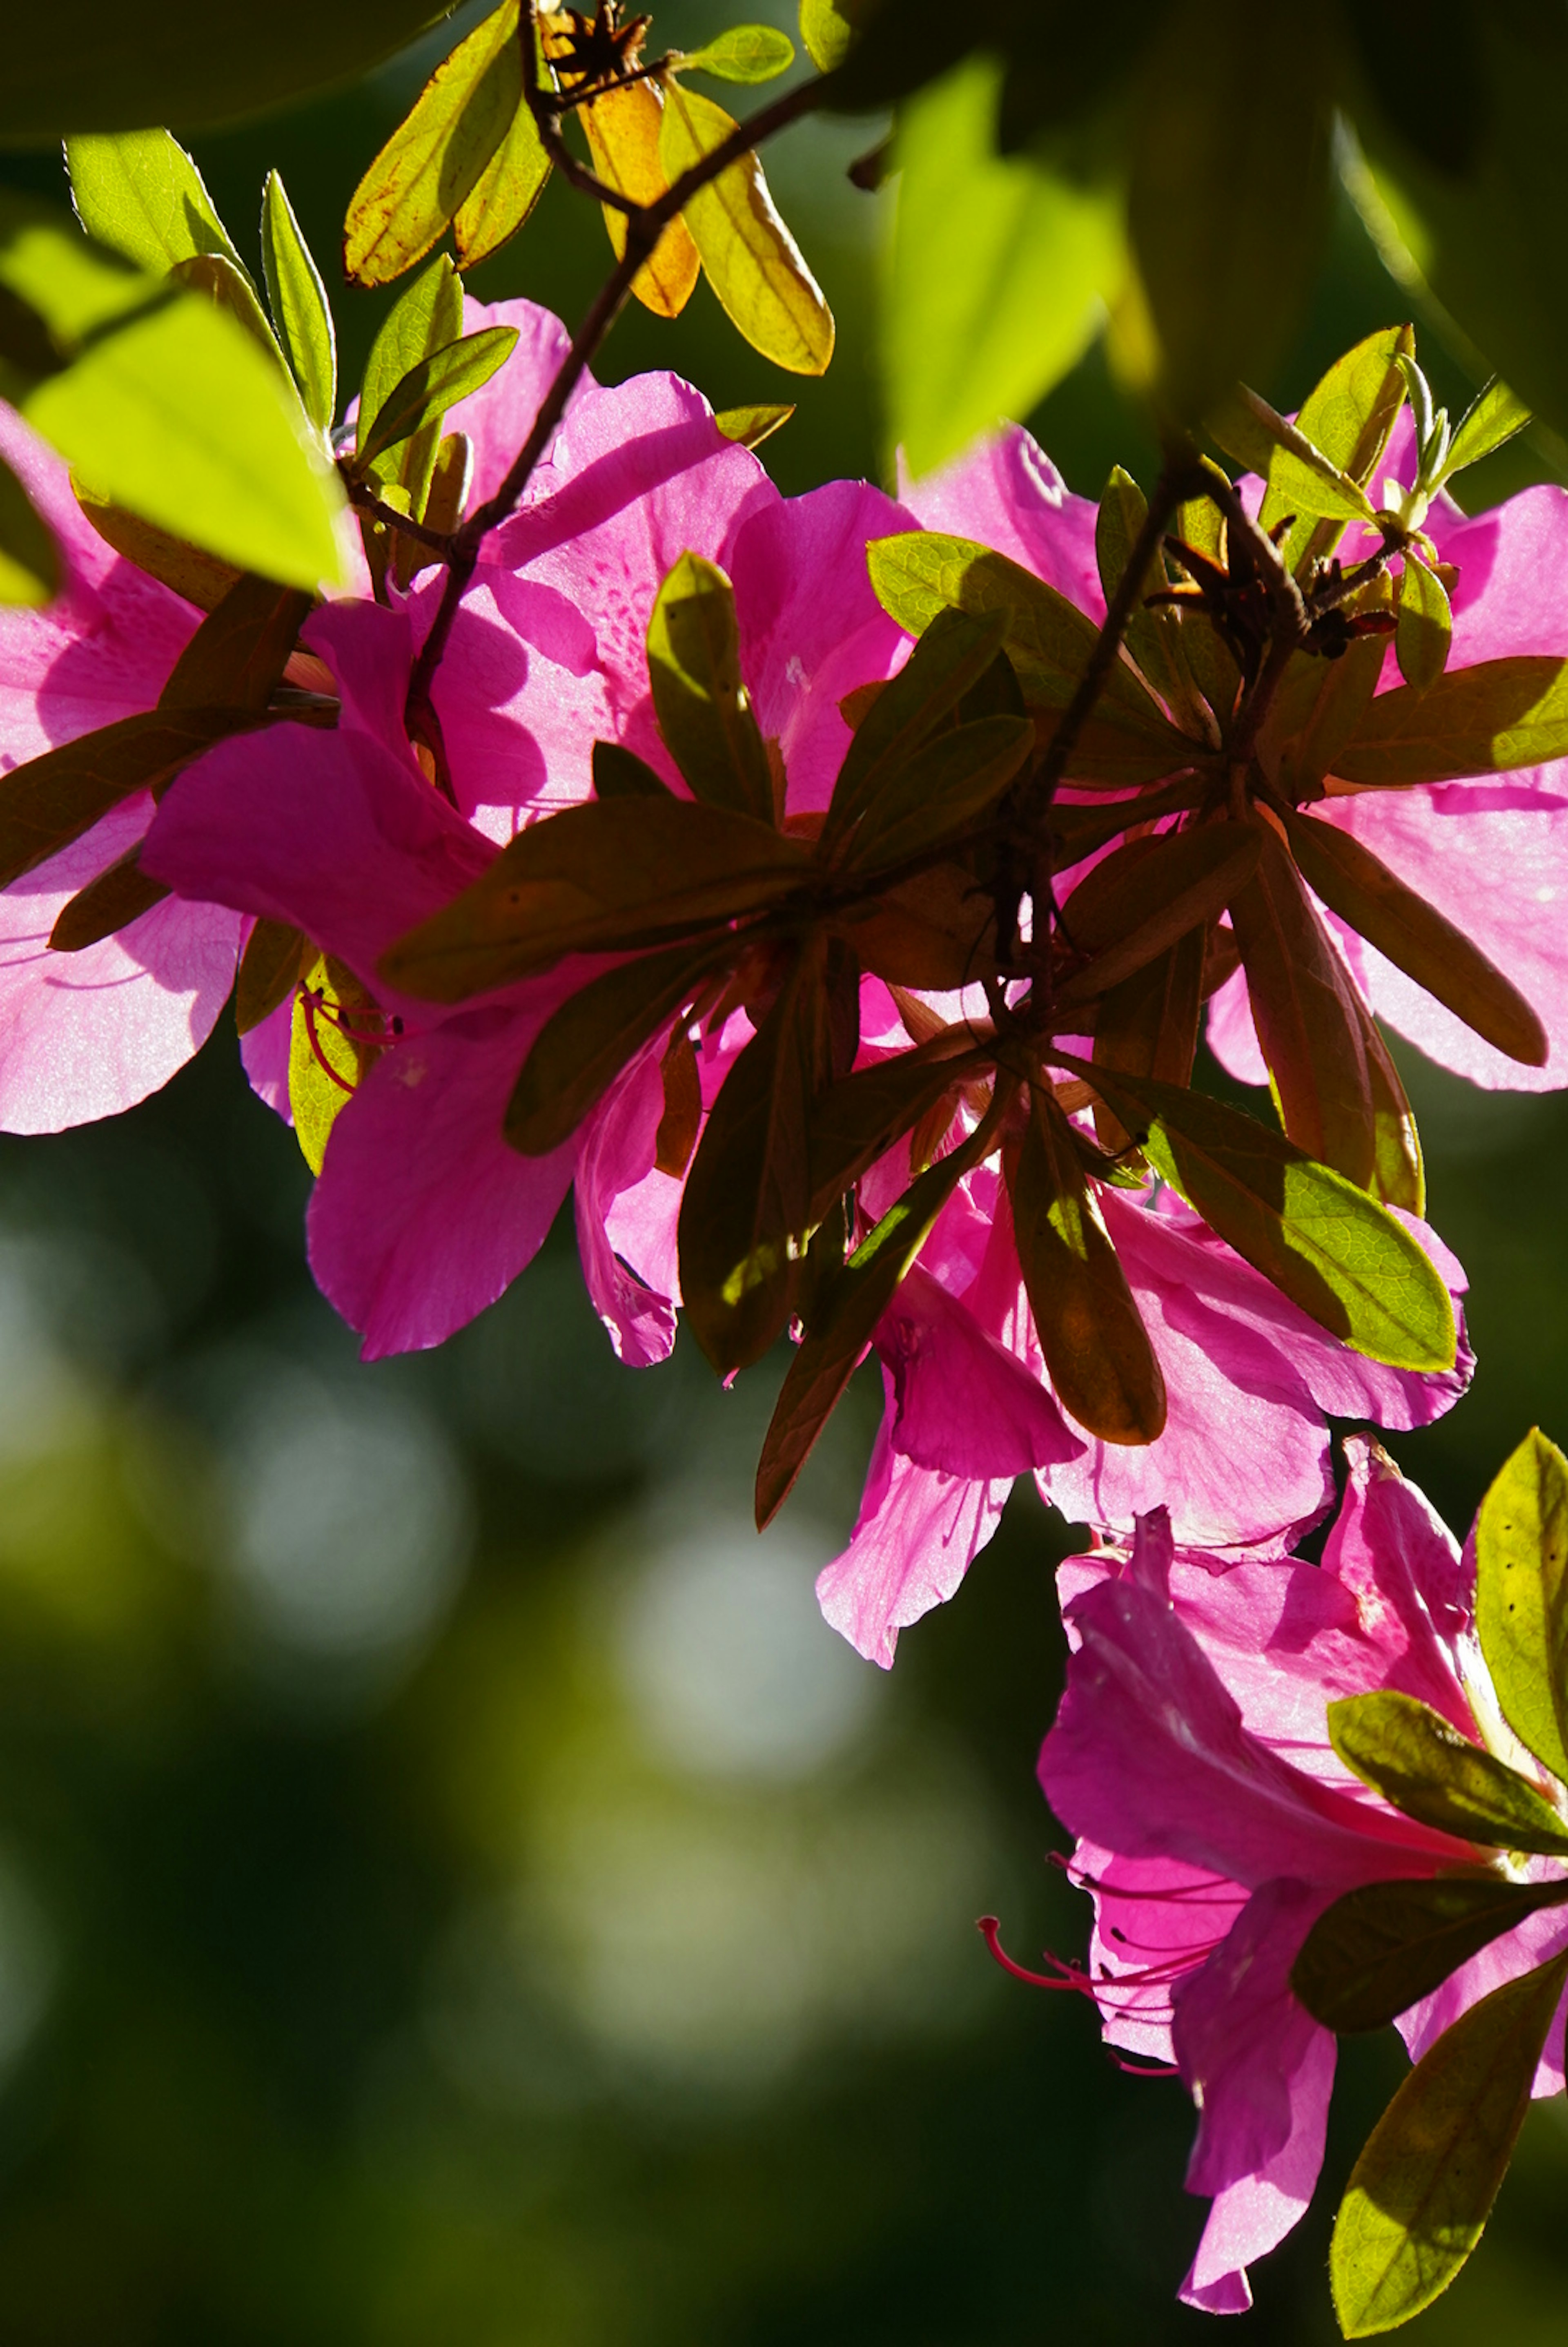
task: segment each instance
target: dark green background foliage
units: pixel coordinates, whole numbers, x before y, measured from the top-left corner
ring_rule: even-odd
[[[1031,1779],[1061,1675],[1049,1572],[1064,1541],[1025,1493],[955,1602],[905,1635],[891,1680],[854,1663],[811,1615],[809,1573],[848,1528],[877,1401],[869,1389],[760,1552],[744,1526],[749,1471],[774,1379],[766,1367],[726,1398],[685,1344],[664,1370],[619,1371],[580,1291],[568,1222],[508,1300],[439,1355],[365,1369],[300,1263],[307,1177],[290,1137],[246,1092],[227,1029],[166,1094],[110,1125],[0,1151],[0,2332],[15,2347],[1112,2347],[1213,2335],[1173,2301],[1202,2212],[1179,2191],[1192,2116],[1177,2086],[1118,2075],[1082,2002],[1032,1993],[988,1966],[972,1918],[993,1907],[1016,1954],[1081,1950],[1086,1910],[1044,1860],[1055,1836]],[[1568,1433],[1568,1249],[1558,1193],[1568,1107],[1475,1093],[1400,1054],[1428,1144],[1433,1216],[1471,1272],[1480,1378],[1454,1419],[1393,1446],[1457,1525],[1531,1419]],[[877,466],[870,292],[880,206],[840,178],[881,128],[874,119],[798,130],[769,168],[840,318],[840,354],[824,382],[785,382],[735,338],[705,289],[673,329],[632,313],[603,371],[675,365],[721,405],[793,396],[800,412],[766,453],[787,490]],[[1485,2246],[1422,2334],[1543,2347],[1563,2339],[1568,2128],[1555,2107],[1536,2112]],[[418,78],[402,64],[331,100],[194,144],[220,210],[247,233],[274,164],[324,258],[355,179]],[[1347,2052],[1319,2212],[1262,2271],[1250,2335],[1300,2346],[1333,2336],[1323,2270],[1329,2219],[1353,2154],[1402,2065],[1390,2037]],[[1335,215],[1306,331],[1262,390],[1289,406],[1336,352],[1403,307],[1347,205]],[[581,309],[605,260],[599,221],[556,185],[524,237],[477,274],[473,291]],[[1152,450],[1093,350],[1034,423],[1078,489],[1096,490],[1115,457],[1148,477]],[[342,295],[345,376],[354,381],[382,303]],[[1421,348],[1442,395],[1462,402],[1465,371],[1429,333]],[[1484,494],[1502,495],[1535,461],[1519,447],[1494,461]],[[43,155],[5,160],[7,179],[58,190]],[[694,5],[657,28],[694,46],[711,24]]]

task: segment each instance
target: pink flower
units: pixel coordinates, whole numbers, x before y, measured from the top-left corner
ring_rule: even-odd
[[[1339,1897],[1367,1883],[1474,1866],[1478,1850],[1396,1813],[1347,1773],[1329,1741],[1327,1704],[1339,1697],[1391,1688],[1427,1704],[1478,1745],[1497,1715],[1471,1621],[1473,1568],[1420,1496],[1373,1444],[1350,1441],[1350,1483],[1320,1567],[1287,1560],[1224,1563],[1175,1545],[1163,1511],[1143,1516],[1130,1553],[1106,1550],[1068,1560],[1059,1576],[1071,1650],[1064,1696],[1040,1758],[1045,1796],[1076,1840],[1070,1871],[1093,1895],[1095,1917],[1088,1965],[1069,1977],[1097,2002],[1107,2042],[1132,2056],[1175,2064],[1201,2112],[1186,2186],[1214,2202],[1183,2298],[1211,2311],[1242,2311],[1251,2301],[1245,2268],[1282,2239],[1307,2208],[1320,2168],[1335,2042],[1294,1997],[1288,1976],[1312,1922]],[[1399,2020],[1413,2058],[1476,1998],[1568,1945],[1568,1920],[1549,1909],[1499,1938]],[[1563,2086],[1561,2014],[1534,2082],[1537,2095]]]

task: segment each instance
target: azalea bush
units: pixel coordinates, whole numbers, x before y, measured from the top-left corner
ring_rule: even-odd
[[[1070,1673],[1040,1778],[1095,1909],[1091,1957],[1034,1976],[1089,1996],[1114,2046],[1178,2074],[1201,2113],[1188,2188],[1215,2203],[1185,2296],[1229,2313],[1317,2183],[1338,2034],[1399,2024],[1417,2064],[1362,2153],[1334,2233],[1333,2299],[1347,2337],[1393,2328],[1435,2298],[1479,2239],[1531,2096],[1562,2091],[1568,1844],[1568,1463],[1536,1433],[1501,1472],[1463,1553],[1366,1432],[1338,1501],[1332,1422],[1409,1431],[1460,1403],[1471,1374],[1462,1268],[1430,1221],[1420,1139],[1384,1025],[1484,1092],[1560,1088],[1568,1045],[1560,906],[1568,878],[1568,507],[1553,485],[1470,512],[1466,476],[1526,432],[1551,470],[1568,424],[1558,249],[1487,106],[1525,50],[1539,92],[1568,81],[1561,41],[1467,15],[1420,110],[1362,11],[1319,25],[1190,0],[1088,32],[1042,4],[963,22],[915,0],[800,5],[807,70],[737,118],[708,94],[791,73],[795,42],[769,24],[662,51],[648,18],[506,5],[468,26],[358,182],[338,257],[312,254],[276,171],[263,188],[258,280],[181,144],[41,34],[12,129],[63,132],[74,211],[0,198],[0,1124],[25,1135],[117,1114],[167,1082],[231,1012],[246,1072],[311,1167],[310,1266],[370,1358],[439,1346],[498,1299],[539,1250],[569,1193],[587,1296],[627,1374],[667,1358],[681,1314],[717,1376],[777,1379],[754,1494],[759,1528],[778,1513],[860,1366],[874,1356],[886,1402],[851,1539],[817,1582],[825,1617],[872,1662],[961,1583],[1023,1476],[1088,1540],[1062,1573]],[[835,321],[764,177],[767,143],[820,109],[874,116],[857,184],[901,174],[882,335],[896,455],[886,488],[841,480],[786,498],[759,455],[789,405],[725,409],[669,372],[600,382],[598,355],[628,303],[672,320],[704,280],[754,352],[804,378],[831,364]],[[1335,163],[1390,267],[1390,317],[1278,410],[1255,388],[1298,322]],[[1018,422],[1105,320],[1108,361],[1158,455],[1084,500]],[[553,172],[605,215],[606,271],[569,323],[531,302],[475,302],[460,275],[521,234]],[[330,277],[394,288],[358,386],[341,381]],[[1451,414],[1437,401],[1407,307],[1470,340],[1475,395]],[[218,43],[183,112],[243,103]],[[323,57],[374,61],[352,8],[332,9]],[[1296,1552],[1339,1505],[1319,1563]],[[1283,97],[1259,67],[1288,43]]]

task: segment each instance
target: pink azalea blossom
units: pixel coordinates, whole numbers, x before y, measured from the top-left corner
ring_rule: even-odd
[[[1487,1088],[1551,1091],[1568,1081],[1568,933],[1561,910],[1568,902],[1568,760],[1473,780],[1396,790],[1357,790],[1331,780],[1312,814],[1353,834],[1410,887],[1461,928],[1531,1002],[1546,1030],[1550,1055],[1541,1068],[1521,1065],[1486,1042],[1329,912],[1323,916],[1370,1009],[1432,1059]],[[1532,487],[1472,519],[1441,494],[1423,526],[1441,560],[1457,568],[1450,672],[1483,661],[1523,655],[1563,657],[1568,645],[1568,490],[1548,486]],[[1094,559],[1094,505],[1072,495],[1026,432],[1013,425],[928,480],[902,486],[902,500],[925,527],[984,541],[1042,577],[1098,620],[1105,610]],[[1268,1081],[1239,971],[1212,999],[1209,1039],[1223,1064],[1242,1081]],[[1400,418],[1379,477],[1413,478],[1415,437],[1407,414]],[[1390,650],[1379,691],[1392,691],[1401,681]],[[1350,559],[1376,542],[1353,529],[1346,541]]]
[[[1476,1864],[1478,1850],[1400,1816],[1345,1772],[1328,1738],[1327,1704],[1341,1696],[1394,1688],[1433,1706],[1467,1737],[1541,1776],[1502,1726],[1472,1624],[1473,1563],[1376,1445],[1349,1441],[1350,1482],[1320,1567],[1289,1560],[1225,1563],[1175,1544],[1163,1510],[1142,1516],[1131,1552],[1107,1549],[1067,1560],[1059,1577],[1071,1651],[1064,1697],[1040,1757],[1041,1785],[1076,1842],[1070,1871],[1094,1898],[1095,1923],[1088,1964],[1063,1974],[1097,2002],[1106,2041],[1132,2057],[1176,2065],[1201,2113],[1186,2187],[1214,2203],[1182,2296],[1212,2312],[1240,2312],[1251,2302],[1246,2268],[1292,2229],[1311,2198],[1321,2161],[1336,2041],[1294,1998],[1288,1974],[1311,1924],[1333,1901],[1362,1884]],[[1478,1997],[1568,1946],[1568,1918],[1548,1909],[1501,1937],[1399,2020],[1413,2059]],[[1559,2012],[1534,2083],[1537,2096],[1563,2088],[1563,2023]]]

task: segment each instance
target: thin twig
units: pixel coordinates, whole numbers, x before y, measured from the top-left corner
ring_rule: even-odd
[[[444,560],[450,554],[452,542],[450,534],[432,529],[382,500],[363,481],[346,472],[342,472],[343,485],[350,502],[359,510],[367,514],[391,529],[396,529]]]
[[[605,181],[572,152],[562,131],[563,95],[542,83],[538,75],[538,12],[536,3],[520,11],[518,27],[524,91],[543,147],[550,160],[574,188],[631,218],[642,209],[638,201]],[[566,103],[577,105],[607,91],[582,91]]]

